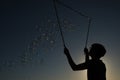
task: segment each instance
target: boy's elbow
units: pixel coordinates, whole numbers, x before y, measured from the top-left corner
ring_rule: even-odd
[[[88,68],[82,66],[76,65],[72,66],[71,66],[73,71],[84,70]]]
[[[78,69],[77,66],[72,66],[72,70],[75,71],[79,70]]]
[[[77,69],[72,69],[73,71],[77,71]]]

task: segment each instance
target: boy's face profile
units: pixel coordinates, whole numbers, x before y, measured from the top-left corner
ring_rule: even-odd
[[[92,44],[91,48],[90,46],[89,57],[90,55],[92,59],[98,59],[102,57],[103,57],[106,52],[106,51],[103,45],[96,43],[94,44]]]
[[[96,53],[93,47],[91,45],[90,49],[89,54],[90,55],[92,59],[96,58],[95,53]]]

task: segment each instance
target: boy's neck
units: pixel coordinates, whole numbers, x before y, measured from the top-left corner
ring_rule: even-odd
[[[100,58],[92,58],[92,60],[96,61],[100,60]]]

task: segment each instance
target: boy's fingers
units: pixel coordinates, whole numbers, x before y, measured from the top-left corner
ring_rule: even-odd
[[[88,49],[86,48],[84,48],[84,52],[87,53],[88,53]]]

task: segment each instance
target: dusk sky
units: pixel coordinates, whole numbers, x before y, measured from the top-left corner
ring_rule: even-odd
[[[35,0],[31,1],[21,0],[4,0],[0,2],[0,80],[87,80],[87,75],[86,70],[80,71],[73,71],[69,65],[63,51],[64,48],[62,42],[60,33],[57,24],[55,12],[52,0]],[[120,64],[119,60],[120,56],[120,19],[120,2],[117,0],[59,0],[74,9],[79,11],[88,16],[92,18],[92,20],[89,34],[88,45],[87,44],[88,50],[91,44],[96,43],[100,43],[104,45],[107,51],[106,55],[101,59],[105,63],[107,70],[106,76],[107,80],[120,80]],[[84,51],[87,29],[88,20],[84,17],[70,10],[59,4],[57,4],[58,11],[60,19],[66,46],[67,46],[69,50],[72,57],[77,64],[84,62]]]

